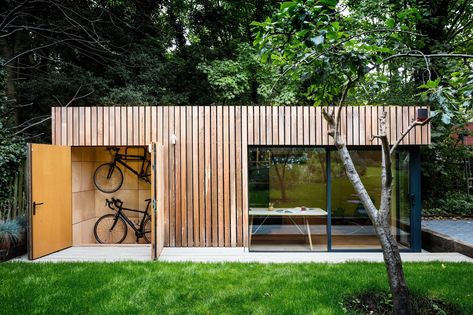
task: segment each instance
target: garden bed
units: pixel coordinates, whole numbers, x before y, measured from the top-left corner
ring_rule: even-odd
[[[344,309],[347,313],[352,312],[359,314],[376,315],[392,315],[393,311],[392,294],[385,292],[365,292],[353,296],[347,297],[342,304]],[[455,305],[450,303],[445,302],[437,298],[432,298],[425,296],[413,295],[411,298],[411,310],[413,315],[461,315],[462,311]]]
[[[25,254],[26,252],[26,244],[20,244],[6,249],[0,249],[0,262],[3,262]]]

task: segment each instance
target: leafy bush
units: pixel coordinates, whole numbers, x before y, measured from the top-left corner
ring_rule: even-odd
[[[10,248],[13,244],[18,244],[23,238],[25,230],[22,226],[18,220],[7,220],[5,221],[0,221],[0,248],[5,249]]]
[[[439,215],[448,216],[452,215],[467,216],[473,216],[473,196],[463,192],[452,192],[445,194],[445,196],[436,200],[427,202],[424,207],[423,214],[426,215]]]
[[[24,211],[24,203],[22,202],[24,198],[24,175],[21,168],[26,152],[26,148],[25,141],[17,135],[9,116],[12,111],[6,96],[4,86],[4,71],[0,70],[0,160],[0,220],[8,218],[13,218],[15,215]]]

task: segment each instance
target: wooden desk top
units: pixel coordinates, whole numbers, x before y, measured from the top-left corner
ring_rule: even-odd
[[[303,211],[299,208],[275,208],[271,211],[266,208],[250,208],[249,213],[250,216],[325,216],[328,214],[325,210],[318,208],[307,208]]]

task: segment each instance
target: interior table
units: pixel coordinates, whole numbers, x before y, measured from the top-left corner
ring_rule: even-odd
[[[249,214],[250,224],[249,229],[250,233],[249,238],[249,244],[251,244],[251,236],[257,232],[261,227],[267,219],[269,217],[288,217],[291,221],[299,230],[303,234],[307,234],[311,252],[313,248],[310,229],[309,218],[312,217],[327,217],[327,212],[320,208],[304,208],[305,210],[300,209],[302,208],[273,208],[271,211],[267,208],[249,208]],[[306,227],[306,232],[304,233],[299,226],[293,219],[294,217],[299,218],[303,218],[304,224]],[[264,217],[263,221],[259,225],[253,233],[253,220],[256,216],[260,217]]]

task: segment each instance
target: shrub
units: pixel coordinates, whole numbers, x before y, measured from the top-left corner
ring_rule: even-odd
[[[25,230],[17,220],[8,220],[4,221],[0,221],[0,249],[7,249],[23,240]]]
[[[450,215],[463,216],[473,216],[473,196],[463,192],[450,192],[443,195],[445,196],[434,201],[427,202],[424,208],[423,213],[425,215],[445,215],[452,216]]]

